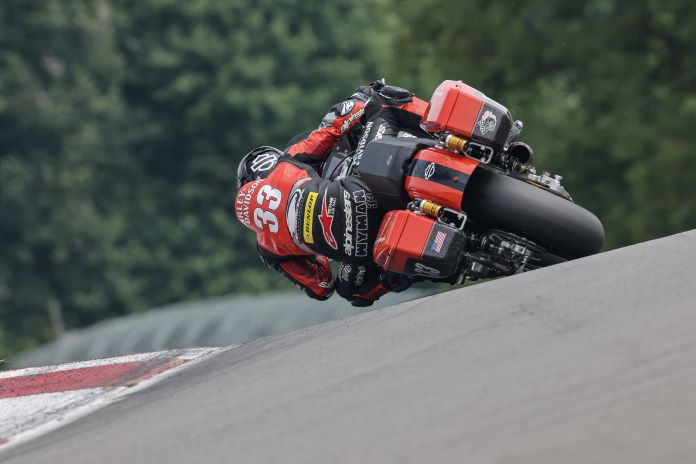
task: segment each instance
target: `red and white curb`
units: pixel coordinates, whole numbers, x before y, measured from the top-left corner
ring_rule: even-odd
[[[95,411],[131,393],[142,389],[174,373],[183,367],[223,349],[219,348],[202,348],[198,349],[174,350],[110,358],[45,367],[0,371],[0,451],[50,431]]]

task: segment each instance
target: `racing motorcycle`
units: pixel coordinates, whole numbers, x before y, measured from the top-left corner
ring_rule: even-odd
[[[378,203],[388,211],[383,219],[374,246],[374,261],[385,270],[450,283],[504,276],[594,254],[600,250],[604,241],[604,228],[596,216],[575,203],[563,186],[561,176],[537,171],[533,164],[533,149],[518,139],[523,123],[513,119],[509,111],[502,105],[462,82],[447,80],[434,91],[421,125],[428,137],[403,134],[399,137],[370,141],[361,152],[359,164],[355,163],[356,138],[345,137],[327,159],[322,170],[322,177],[335,179],[347,173],[359,175],[367,184]]]

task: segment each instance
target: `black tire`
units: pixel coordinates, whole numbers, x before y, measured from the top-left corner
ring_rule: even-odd
[[[479,167],[474,172],[468,182],[464,193],[463,208],[471,220],[488,227],[498,228],[526,237],[544,247],[551,253],[565,259],[573,259],[597,253],[602,248],[605,236],[602,224],[595,215],[578,205],[544,189],[484,167]]]
[[[561,257],[550,253],[545,253],[540,256],[540,261],[539,263],[541,267],[546,267],[551,266],[556,264],[560,264],[567,261],[567,259]]]

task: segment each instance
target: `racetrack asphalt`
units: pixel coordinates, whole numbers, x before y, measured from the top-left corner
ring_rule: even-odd
[[[364,463],[617,463],[696,462],[696,230],[548,268],[447,292],[276,337],[258,340],[221,353],[54,432],[0,453],[0,462],[68,464],[87,463]]]

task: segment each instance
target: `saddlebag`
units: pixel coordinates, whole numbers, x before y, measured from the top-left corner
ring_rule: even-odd
[[[466,242],[466,236],[462,231],[440,223],[430,217],[405,210],[388,212],[382,221],[375,244],[373,255],[375,262],[385,270],[410,275],[416,275],[434,279],[443,279],[457,273]]]

